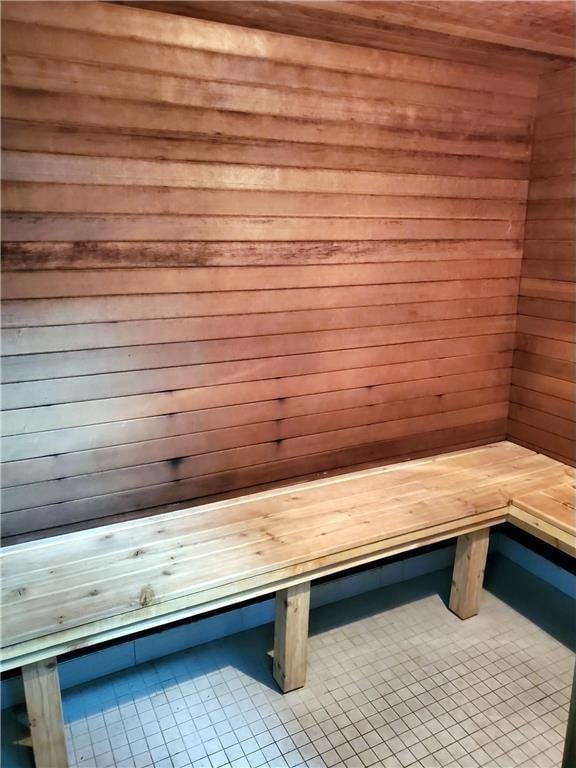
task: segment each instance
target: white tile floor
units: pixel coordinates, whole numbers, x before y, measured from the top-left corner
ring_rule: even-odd
[[[569,649],[493,595],[485,591],[480,615],[463,623],[447,611],[433,582],[440,579],[440,592],[445,592],[446,572],[422,578],[318,609],[313,613],[307,687],[283,696],[275,689],[270,672],[271,627],[257,629],[170,656],[65,692],[64,703],[71,765],[93,768],[281,768],[302,766],[328,768],[383,766],[390,768],[477,768],[555,768],[560,765],[574,656]],[[31,766],[29,749],[15,746],[19,710],[5,716],[3,768]]]

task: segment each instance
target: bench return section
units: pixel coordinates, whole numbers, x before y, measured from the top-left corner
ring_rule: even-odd
[[[271,593],[277,593],[273,674],[283,692],[295,689],[305,684],[310,582],[314,579],[457,536],[457,547],[449,609],[464,619],[478,613],[490,527],[509,520],[572,554],[576,553],[574,519],[565,502],[572,490],[574,470],[558,462],[508,442],[339,476],[175,512],[7,547],[2,552],[3,570],[3,669],[21,667],[37,768],[66,767],[67,761],[56,656]]]

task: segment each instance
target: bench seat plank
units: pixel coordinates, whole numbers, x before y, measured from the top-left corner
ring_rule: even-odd
[[[576,495],[573,480],[561,484],[551,485],[541,490],[533,491],[513,498],[508,517],[509,521],[524,530],[572,556],[576,556]]]
[[[110,639],[276,590],[382,556],[459,535],[504,521],[513,498],[573,482],[574,472],[561,463],[505,441],[484,447],[282,488],[241,498],[8,547],[3,550],[3,667],[9,668]]]
[[[542,490],[515,497],[514,502],[515,507],[526,511],[568,533],[574,534],[576,526],[576,492],[574,486],[569,484],[551,486]]]

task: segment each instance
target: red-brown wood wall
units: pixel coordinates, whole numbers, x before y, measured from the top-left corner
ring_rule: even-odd
[[[5,272],[4,277],[4,536],[38,535],[177,505],[202,497],[365,462],[406,457],[501,439],[506,429],[536,77],[482,67],[290,37],[105,4],[79,3],[4,3]]]
[[[566,461],[576,462],[576,360],[575,356],[576,206],[576,116],[574,98],[576,91],[576,65],[541,76],[534,137],[520,294],[518,304],[517,347],[515,354],[509,418],[509,434],[511,439]]]

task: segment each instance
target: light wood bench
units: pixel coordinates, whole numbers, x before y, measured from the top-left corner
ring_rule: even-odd
[[[576,528],[570,503],[576,471],[552,459],[507,442],[339,476],[175,512],[6,547],[2,552],[3,576],[2,602],[3,670],[21,667],[37,768],[67,766],[61,701],[56,656],[270,593],[277,593],[273,675],[284,692],[305,685],[310,580],[436,542],[458,537],[449,608],[464,620],[478,612],[491,526],[510,521],[571,554],[576,554]]]

